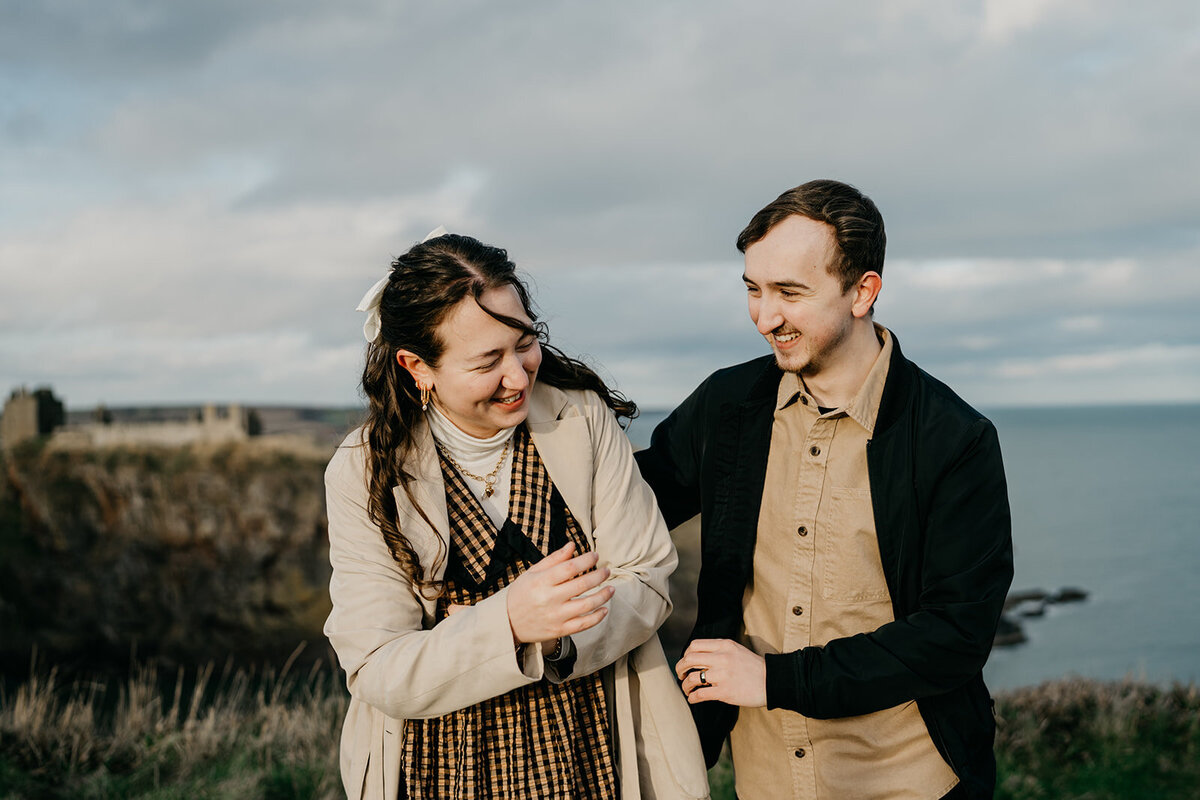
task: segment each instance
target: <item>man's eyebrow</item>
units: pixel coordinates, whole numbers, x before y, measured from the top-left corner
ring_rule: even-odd
[[[767,282],[767,286],[775,288],[798,289],[807,290],[811,289],[808,285],[800,281],[790,280],[781,280]],[[758,285],[744,274],[742,277],[744,283]]]

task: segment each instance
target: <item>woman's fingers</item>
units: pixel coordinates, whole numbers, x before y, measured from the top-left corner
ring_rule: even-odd
[[[590,591],[604,583],[611,574],[609,568],[602,568],[583,574],[557,586],[556,590],[565,601]]]
[[[563,606],[566,618],[584,616],[607,603],[615,593],[615,589],[610,586],[590,594],[573,599]]]
[[[602,606],[589,613],[574,617],[563,624],[564,631],[563,635],[575,634],[590,629],[603,620],[608,611],[607,606]]]
[[[562,584],[595,567],[598,561],[598,554],[594,551],[589,551],[563,562],[555,564],[545,570],[547,579],[553,584]],[[539,562],[538,567],[550,558],[548,557]]]
[[[562,565],[570,560],[575,548],[574,542],[568,542],[567,544],[548,554],[538,562],[527,569],[526,573],[534,573],[547,571]]]

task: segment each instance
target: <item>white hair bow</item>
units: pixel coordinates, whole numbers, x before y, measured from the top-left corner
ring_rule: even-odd
[[[379,339],[381,332],[380,302],[385,289],[390,279],[390,270],[389,274],[379,280],[366,292],[356,308],[356,311],[366,312],[367,316],[363,328],[364,337],[368,343],[376,343]],[[421,240],[425,242],[449,233],[444,227],[439,225]]]

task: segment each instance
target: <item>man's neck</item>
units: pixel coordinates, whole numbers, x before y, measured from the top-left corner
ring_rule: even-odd
[[[819,406],[831,408],[840,408],[850,403],[866,380],[882,348],[871,317],[857,320],[850,335],[839,349],[831,363],[826,364],[815,374],[801,373],[804,384]]]

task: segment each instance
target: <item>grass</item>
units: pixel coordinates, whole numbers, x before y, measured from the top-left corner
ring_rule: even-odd
[[[47,798],[170,800],[177,798],[258,798],[262,800],[320,799],[341,797],[337,741],[348,700],[338,672],[323,661],[304,674],[293,674],[291,660],[278,672],[218,671],[211,665],[191,674],[166,675],[152,665],[142,666],[119,685],[61,681],[56,671],[37,672],[9,693],[0,694],[0,800]],[[1054,798],[1058,800],[1095,800],[1149,796],[1168,799],[1197,797],[1200,784],[1200,689],[1194,686],[1157,687],[1128,681],[1109,683],[1069,679],[998,696],[998,798]],[[733,798],[733,773],[727,758],[710,772],[714,800]]]
[[[193,674],[164,675],[151,664],[137,669],[125,682],[115,686],[84,682],[61,683],[55,670],[32,676],[11,693],[0,697],[0,800],[23,798],[57,798],[166,800],[170,798],[260,798],[266,800],[340,797],[336,744],[348,701],[338,677],[328,664],[318,663],[305,675],[291,674],[289,661],[279,673],[225,670],[218,675],[212,664]]]
[[[1050,683],[1005,694],[998,701],[999,728],[996,747],[999,773],[998,798],[1076,798],[1092,800],[1135,797],[1190,798],[1200,797],[1200,687],[1182,684],[1167,688],[1130,682],[1100,683],[1078,679]]]

